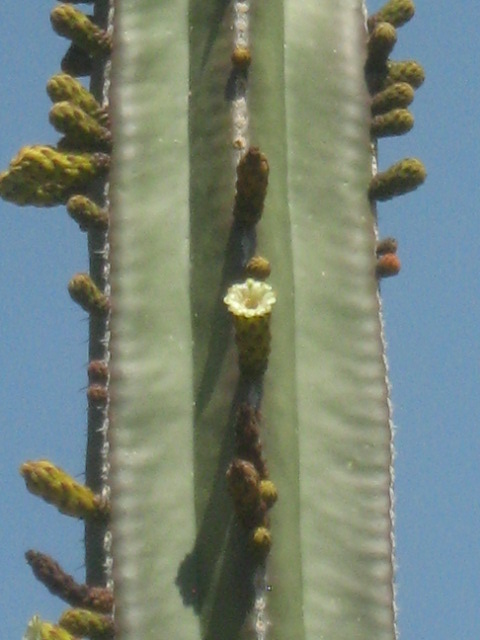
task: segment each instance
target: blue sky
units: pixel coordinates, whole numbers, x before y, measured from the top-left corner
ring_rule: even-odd
[[[416,58],[426,67],[427,79],[411,106],[417,123],[410,135],[380,142],[380,168],[405,156],[421,157],[429,172],[426,184],[415,193],[379,206],[380,232],[397,237],[403,272],[382,284],[397,434],[396,492],[399,623],[402,639],[445,640],[477,637],[480,628],[479,477],[479,414],[478,391],[480,352],[478,333],[480,310],[478,276],[475,265],[479,255],[478,176],[478,146],[480,137],[478,61],[480,57],[477,0],[417,2],[417,18],[400,30],[394,58]],[[65,606],[35,581],[22,556],[31,547],[51,554],[80,580],[83,576],[82,527],[26,493],[17,468],[24,459],[50,458],[81,479],[86,431],[87,316],[70,301],[65,285],[74,272],[88,270],[86,239],[62,209],[21,209],[0,201],[0,242],[2,318],[0,357],[4,373],[0,391],[4,440],[0,455],[1,516],[0,545],[4,573],[0,608],[5,638],[20,638],[31,615],[37,612],[47,619],[56,619]],[[24,143],[53,142],[58,138],[46,120],[50,104],[45,92],[46,80],[57,71],[66,43],[52,33],[48,13],[55,4],[36,0],[3,0],[0,9],[0,75],[2,90],[0,165],[3,169]],[[369,0],[371,12],[383,3]]]

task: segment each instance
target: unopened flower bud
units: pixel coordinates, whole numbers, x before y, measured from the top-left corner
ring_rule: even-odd
[[[370,129],[372,137],[377,138],[402,135],[411,130],[414,124],[414,116],[406,109],[394,109],[385,113],[373,116]]]
[[[21,465],[20,472],[24,479],[28,490],[32,493],[41,497],[47,502],[56,506],[61,513],[83,519],[103,519],[109,514],[109,505],[101,497],[97,496],[87,487],[78,483],[68,474],[60,468],[46,460],[27,462]]]
[[[371,108],[372,115],[375,115],[388,112],[394,109],[405,108],[410,105],[414,98],[414,90],[412,86],[405,82],[399,82],[392,85],[376,94],[372,97]]]
[[[111,37],[107,32],[100,28],[86,15],[81,11],[68,4],[61,4],[53,9],[50,16],[53,29],[57,34],[70,40],[89,54],[93,56],[98,56],[107,55],[111,52],[112,44]]]
[[[237,220],[249,225],[256,224],[262,215],[268,182],[269,168],[268,162],[266,157],[257,147],[251,147],[240,160],[237,166],[236,194],[233,214]]]
[[[419,160],[412,158],[407,158],[393,165],[385,171],[377,173],[372,179],[369,188],[369,196],[371,200],[383,201],[388,200],[396,196],[404,194],[414,190],[424,182],[426,177],[426,171],[424,165]]]
[[[415,6],[412,0],[389,0],[380,10],[368,18],[368,26],[369,30],[373,29],[378,22],[387,22],[396,27],[401,27],[413,17],[415,12]]]
[[[401,264],[399,259],[397,255],[393,253],[386,253],[379,257],[376,266],[376,274],[377,278],[384,278],[394,276],[399,273],[401,268]]]
[[[95,229],[104,230],[108,229],[109,220],[108,211],[100,207],[86,196],[78,195],[74,195],[67,201],[66,206],[67,210],[70,215],[78,224],[82,231],[86,231],[93,228]]]
[[[107,314],[110,308],[109,298],[104,294],[100,290],[87,273],[79,273],[72,277],[68,285],[68,290],[73,300],[89,313],[97,315],[103,315]]]

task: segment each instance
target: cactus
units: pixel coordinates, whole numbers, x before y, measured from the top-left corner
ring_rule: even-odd
[[[414,14],[412,2],[392,0],[367,22],[361,0],[284,2],[164,0],[96,0],[92,19],[70,4],[57,5],[50,17],[56,32],[72,41],[59,73],[46,86],[53,103],[49,120],[65,137],[54,147],[39,145],[24,148],[0,176],[0,196],[18,203],[49,207],[62,202],[88,236],[92,271],[72,277],[67,291],[90,316],[89,415],[86,488],[46,460],[21,466],[28,487],[64,512],[85,518],[87,583],[79,586],[51,557],[30,550],[26,558],[40,581],[75,607],[55,625],[33,618],[24,637],[68,638],[70,633],[147,640],[168,633],[187,638],[396,638],[393,574],[392,431],[377,280],[400,272],[395,239],[378,242],[376,202],[411,191],[423,182],[427,173],[419,160],[407,158],[372,176],[378,137],[405,134],[414,124],[407,107],[425,75],[417,62],[398,63],[390,59],[399,28]],[[92,72],[91,94],[73,77]],[[98,88],[110,86],[110,104]],[[97,613],[111,614],[114,583],[115,619]]]

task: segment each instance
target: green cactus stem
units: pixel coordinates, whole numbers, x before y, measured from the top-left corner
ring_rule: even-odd
[[[271,2],[159,2],[124,0],[117,5],[112,87],[113,150],[111,243],[112,249],[112,418],[116,424],[112,462],[117,617],[123,638],[150,637],[159,629],[187,638],[314,638],[394,639],[393,572],[391,525],[391,428],[375,266],[375,220],[367,193],[371,177],[370,100],[365,83],[366,40],[361,3],[314,0]],[[230,286],[243,280],[246,263],[258,252],[272,262],[277,300],[271,320],[272,346],[264,379],[245,396],[245,375],[239,375],[234,334],[222,301]],[[238,453],[237,425],[239,406],[245,401],[253,413],[261,400],[263,455],[280,496],[265,524],[246,530],[234,511],[224,477],[230,463],[236,457],[256,464]],[[237,158],[253,147],[269,158],[268,191],[261,215],[231,219]],[[231,53],[240,43],[252,52],[247,81],[232,68]],[[168,99],[147,87],[168,87]],[[141,25],[133,16],[150,16]]]
[[[372,177],[376,138],[405,131],[414,121],[403,104],[424,79],[419,63],[389,61],[396,30],[412,14],[413,4],[392,0],[367,23],[361,0],[283,0],[279,2],[164,0],[97,0],[92,19],[66,3],[56,7],[51,15],[54,30],[73,41],[61,64],[72,76],[92,73],[92,99],[74,79],[59,73],[48,85],[54,126],[66,135],[56,147],[25,148],[0,177],[0,194],[22,204],[67,202],[70,213],[89,234],[90,274],[77,274],[69,283],[70,296],[90,313],[89,382],[87,390],[89,423],[85,488],[47,461],[23,464],[22,472],[31,490],[86,521],[86,585],[78,585],[50,557],[31,551],[26,556],[35,574],[52,591],[77,607],[112,613],[113,591],[92,585],[111,584],[111,539],[114,553],[115,623],[119,640],[150,640],[166,634],[188,639],[225,640],[339,638],[390,640],[396,637],[393,576],[392,429],[377,280],[398,273],[400,266],[394,242],[377,242],[376,202],[415,189],[426,177],[421,162],[409,158]],[[111,623],[78,610],[61,618],[76,633],[112,633]],[[34,620],[26,635],[61,639],[55,626]],[[108,90],[112,97],[112,174],[109,154],[81,152],[87,144],[110,150]],[[116,32],[110,79],[111,19],[114,11]],[[276,294],[266,282],[272,260]],[[112,519],[107,497],[112,490]]]

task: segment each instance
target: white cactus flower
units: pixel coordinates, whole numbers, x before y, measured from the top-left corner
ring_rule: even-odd
[[[248,278],[245,282],[231,286],[228,290],[227,294],[224,298],[224,303],[227,305],[229,312],[236,316],[241,316],[247,318],[269,315],[276,300],[276,296],[271,286],[264,282]]]
[[[28,624],[27,628],[23,636],[22,640],[41,640],[42,636],[41,634],[42,626],[42,622],[39,616],[35,615],[31,619]]]

